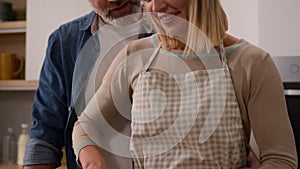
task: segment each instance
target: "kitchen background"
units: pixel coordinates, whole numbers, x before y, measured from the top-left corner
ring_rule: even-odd
[[[24,56],[25,62],[25,73],[23,79],[5,80],[0,80],[0,145],[2,145],[2,139],[6,131],[7,127],[13,127],[17,135],[21,133],[20,123],[28,123],[31,127],[31,107],[39,75],[39,72],[44,58],[46,45],[49,34],[62,23],[87,13],[91,10],[87,0],[0,0],[0,2],[9,2],[13,4],[13,11],[18,13],[18,20],[22,22],[20,27],[18,21],[13,21],[17,26],[6,25],[8,22],[0,22],[0,52],[17,52]],[[229,32],[250,42],[270,52],[272,56],[276,57],[295,56],[300,56],[300,47],[299,43],[300,35],[300,23],[298,18],[300,15],[300,0],[265,0],[261,1],[257,0],[242,0],[238,1],[232,0],[221,0],[228,15],[230,24]],[[0,152],[2,155],[2,146],[0,146]],[[7,40],[13,37],[15,40]]]
[[[7,127],[13,127],[17,137],[21,132],[21,123],[26,123],[32,126],[31,115],[31,108],[38,79],[41,66],[45,55],[45,51],[49,34],[61,24],[89,12],[91,9],[87,0],[7,0],[0,0],[0,2],[7,2],[12,4],[12,10],[15,16],[13,20],[0,22],[0,53],[3,52],[15,53],[24,57],[25,63],[25,69],[22,77],[19,76],[13,79],[5,80],[0,80],[0,155],[3,149],[2,145],[3,137],[7,132]]]

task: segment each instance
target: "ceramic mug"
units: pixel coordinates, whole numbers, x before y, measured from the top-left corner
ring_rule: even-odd
[[[24,68],[24,58],[21,56],[15,54],[9,53],[0,53],[0,80],[8,80],[13,79],[17,77],[23,72]]]

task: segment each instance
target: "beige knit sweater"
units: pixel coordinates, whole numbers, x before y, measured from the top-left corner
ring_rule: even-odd
[[[261,169],[289,169],[296,168],[297,164],[297,157],[293,134],[287,112],[281,79],[271,57],[268,53],[241,39],[233,45],[226,47],[228,64],[233,82],[234,88],[241,112],[246,135],[246,142],[249,142],[250,132],[251,127],[260,150]],[[110,89],[114,73],[118,68],[121,62],[131,54],[142,49],[153,48],[153,38],[150,37],[132,42],[118,54],[109,68],[104,78],[101,86],[94,97],[97,101],[101,111],[108,120],[113,118],[118,112],[115,108]],[[73,133],[73,144],[77,157],[80,149],[84,147],[83,143],[93,143],[82,129],[80,123],[76,122]],[[184,59],[185,63],[190,66],[192,70],[199,68],[193,59]],[[136,77],[131,79],[130,88],[134,93]],[[91,111],[95,105],[89,104],[83,114],[87,111]],[[157,37],[155,37],[155,42],[158,43]],[[79,118],[86,118],[84,115]]]

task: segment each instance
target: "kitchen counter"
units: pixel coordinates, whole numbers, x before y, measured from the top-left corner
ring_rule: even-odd
[[[18,165],[0,165],[0,169],[22,169],[22,166]],[[62,166],[58,168],[56,169],[67,169],[67,166]]]

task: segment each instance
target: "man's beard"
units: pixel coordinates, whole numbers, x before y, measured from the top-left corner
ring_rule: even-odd
[[[131,3],[131,9],[128,11],[117,16],[112,15],[110,11],[110,9],[112,9],[119,6],[123,1],[122,0],[119,2],[113,3],[109,3],[106,9],[104,10],[95,9],[95,10],[104,20],[113,25],[120,26],[128,25],[133,23],[139,20],[140,19],[139,15],[133,15],[131,14],[136,14],[141,12],[141,9],[140,0],[129,0],[129,3]]]

